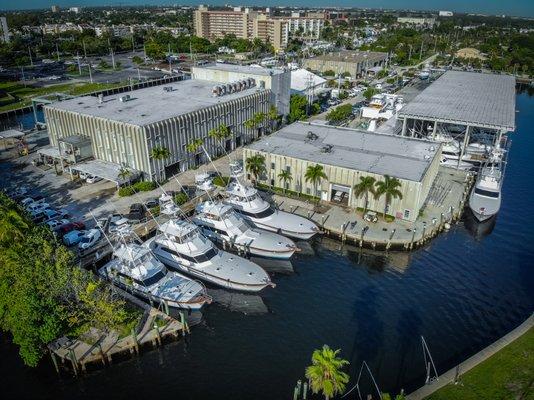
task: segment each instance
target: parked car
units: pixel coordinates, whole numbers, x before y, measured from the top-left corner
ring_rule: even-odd
[[[78,249],[80,250],[84,250],[88,249],[96,244],[100,239],[102,235],[101,230],[99,229],[90,229],[80,240],[78,244]]]
[[[26,207],[26,211],[27,211],[31,214],[36,214],[40,211],[42,211],[48,208],[50,208],[50,204],[49,204],[45,202],[43,203],[32,203],[27,205]]]
[[[159,199],[157,198],[147,200],[144,204],[144,206],[149,209],[153,208],[159,205]]]
[[[64,235],[62,239],[64,244],[67,246],[73,246],[79,243],[83,237],[85,237],[87,231],[83,230],[72,230]]]
[[[378,217],[376,212],[372,211],[367,211],[365,215],[364,216],[364,220],[368,222],[374,223],[378,222]]]
[[[66,234],[74,230],[80,230],[78,231],[85,230],[85,227],[86,228],[84,223],[80,221],[70,221],[53,229],[56,233],[58,235],[62,237]]]
[[[102,180],[102,178],[97,176],[92,175],[88,175],[86,179],[86,182],[91,184]]]
[[[144,219],[146,211],[142,203],[135,203],[130,206],[130,208],[129,213],[127,217],[131,222],[136,223],[137,223]]]
[[[24,207],[26,207],[32,204],[37,203],[43,203],[45,202],[45,198],[44,197],[40,195],[36,195],[36,196],[27,197],[25,198],[21,201],[21,205]]]
[[[68,212],[64,210],[46,209],[45,211],[44,209],[45,221],[47,221],[57,219],[66,219],[70,217],[69,213]]]
[[[46,225],[52,230],[54,230],[57,228],[61,227],[61,226],[69,223],[70,221],[67,219],[54,219],[46,221]]]

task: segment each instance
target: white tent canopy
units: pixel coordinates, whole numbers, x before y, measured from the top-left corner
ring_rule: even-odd
[[[19,138],[24,136],[24,133],[20,131],[12,129],[8,129],[10,130],[7,130],[0,132],[0,139],[6,139],[15,138]]]
[[[119,164],[109,162],[100,160],[92,160],[81,163],[75,164],[70,167],[71,171],[76,171],[90,175],[96,176],[109,181],[114,182],[118,185],[126,183],[136,178],[140,175],[139,171],[124,167]],[[124,169],[128,170],[131,174],[127,178],[123,179],[119,178],[120,172]]]

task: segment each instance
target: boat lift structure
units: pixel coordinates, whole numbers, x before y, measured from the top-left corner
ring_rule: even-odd
[[[458,159],[458,169],[468,148],[478,144],[483,148],[499,148],[504,134],[515,131],[515,86],[516,82],[514,76],[458,71],[447,71],[433,83],[418,95],[398,112],[398,117],[402,124],[401,135],[419,138],[435,139],[439,136],[452,138],[460,144],[460,153]]]

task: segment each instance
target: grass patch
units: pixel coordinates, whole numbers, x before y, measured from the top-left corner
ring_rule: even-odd
[[[529,331],[494,355],[460,377],[460,382],[457,386],[450,384],[440,389],[425,399],[430,400],[468,400],[491,399],[534,399],[534,327]]]
[[[90,93],[95,91],[124,86],[126,83],[66,83],[41,87],[33,86],[11,81],[12,82],[0,82],[0,93],[5,92],[6,96],[11,96],[16,100],[12,100],[7,104],[0,103],[0,112],[7,111],[24,107],[31,105],[31,98],[41,96],[53,93],[59,92],[75,96]]]
[[[136,328],[144,313],[144,311],[138,307],[130,304],[126,303],[125,307],[126,313],[126,317],[124,323],[117,329],[120,340],[121,339],[131,334],[132,330]]]

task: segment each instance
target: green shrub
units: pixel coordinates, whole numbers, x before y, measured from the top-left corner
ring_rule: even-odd
[[[156,187],[156,183],[149,181],[140,181],[142,182],[137,182],[133,185],[133,189],[136,191],[150,191],[155,189]]]
[[[150,209],[150,214],[154,217],[159,216],[161,210],[159,205],[151,208]]]
[[[133,195],[135,193],[134,189],[130,186],[124,186],[119,189],[118,194],[121,197],[125,197]]]
[[[181,205],[187,202],[188,200],[188,196],[184,192],[180,192],[174,196],[174,200],[175,204],[180,205]]]
[[[218,175],[214,178],[213,183],[213,184],[220,187],[226,187],[230,179],[229,177],[221,176]]]

